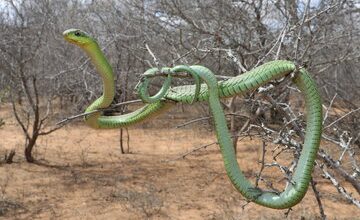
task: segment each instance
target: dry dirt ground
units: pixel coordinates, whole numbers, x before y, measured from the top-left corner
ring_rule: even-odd
[[[0,117],[5,119],[6,125],[0,129],[0,158],[4,156],[6,151],[15,148],[17,153],[13,164],[0,164],[0,219],[203,219],[285,219],[285,210],[274,210],[251,203],[244,206],[246,202],[238,192],[233,188],[226,175],[218,146],[213,145],[192,154],[183,159],[178,156],[196,147],[216,141],[214,134],[202,126],[178,129],[174,128],[179,119],[168,115],[162,120],[156,120],[147,124],[129,129],[130,137],[130,154],[121,154],[119,148],[119,130],[94,130],[84,126],[81,122],[73,123],[54,133],[40,138],[33,154],[40,164],[30,164],[25,162],[22,154],[23,136],[20,129],[12,118],[9,107],[0,108]],[[346,202],[329,182],[320,177],[319,171],[315,171],[315,179],[318,184],[326,214],[331,219],[360,219],[360,210]],[[238,143],[238,161],[247,176],[254,178],[261,166],[258,164],[260,141],[245,139]],[[310,189],[301,203],[295,206],[289,214],[287,219],[319,219],[318,207],[313,193]],[[270,169],[263,175],[282,188],[283,182],[281,173]]]

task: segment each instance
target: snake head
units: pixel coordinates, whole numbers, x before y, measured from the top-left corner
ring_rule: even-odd
[[[80,47],[84,48],[89,45],[95,42],[95,41],[90,35],[83,31],[79,29],[69,29],[63,32],[63,36],[65,40]]]

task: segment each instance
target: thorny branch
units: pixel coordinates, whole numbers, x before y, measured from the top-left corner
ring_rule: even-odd
[[[329,179],[330,181],[342,195],[353,204],[359,207],[359,201],[346,191],[344,187],[340,186],[339,181],[326,170],[326,167],[330,168],[339,174],[355,188],[358,193],[360,193],[360,183],[356,178],[360,175],[360,170],[350,146],[352,139],[347,132],[343,132],[339,137],[339,141],[335,141],[334,139],[330,139],[326,134],[323,134],[323,138],[332,142],[339,146],[341,150],[338,161],[333,160],[322,148],[318,153],[318,158],[323,161],[324,164],[318,166],[324,174],[324,178]],[[299,123],[301,121],[298,117],[302,116],[300,115],[296,116],[292,111],[288,105],[284,103],[280,103],[279,106],[285,107],[289,113],[283,110],[282,113],[289,116],[287,120],[286,126],[278,132],[268,127],[263,124],[259,125],[251,124],[246,131],[242,132],[240,136],[245,137],[250,135],[251,130],[256,129],[261,129],[264,133],[260,135],[260,136],[266,139],[270,136],[274,137],[272,142],[275,144],[280,144],[284,146],[279,152],[274,155],[274,161],[270,163],[264,163],[266,150],[263,144],[263,151],[260,171],[256,178],[255,184],[258,185],[260,180],[265,182],[267,187],[274,191],[271,183],[261,176],[262,171],[267,167],[277,167],[285,174],[285,179],[289,181],[291,178],[292,173],[296,166],[296,163],[292,163],[290,167],[283,166],[276,161],[276,157],[283,152],[289,150],[293,150],[295,157],[302,148],[302,144],[298,143],[290,133],[286,133],[285,127],[291,125],[296,130],[300,137],[304,137],[304,131]],[[311,185],[317,201],[322,219],[326,219],[326,217],[323,205],[321,201],[320,192],[317,190],[315,180],[312,180]],[[350,174],[341,166],[345,153],[348,153],[350,160],[353,165],[354,174]],[[187,152],[176,158],[177,159],[184,158],[190,154],[211,145],[216,144],[216,141],[207,145],[197,147]],[[212,117],[204,117],[195,119],[183,124],[182,126],[208,119]],[[350,112],[341,117],[333,122],[332,124],[336,123],[355,112],[350,110]],[[333,105],[334,100],[336,96],[334,96],[330,102],[327,112],[331,111],[330,109]],[[276,101],[269,99],[270,103],[274,104]],[[271,152],[275,153],[276,148]]]
[[[327,171],[327,169],[326,165],[320,165],[320,167],[323,173],[323,177],[330,180],[333,185],[344,198],[346,198],[349,202],[353,204],[359,208],[360,208],[360,201],[356,199],[350,194],[345,190],[345,188],[341,186],[341,185],[336,178]]]

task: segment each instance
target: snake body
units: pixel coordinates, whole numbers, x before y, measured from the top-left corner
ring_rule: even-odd
[[[315,158],[320,142],[322,123],[322,112],[321,99],[316,84],[305,69],[296,70],[296,66],[291,61],[278,61],[269,62],[243,74],[224,81],[217,81],[213,73],[208,69],[202,66],[176,67],[166,69],[174,72],[179,69],[189,73],[195,78],[199,78],[206,83],[200,85],[196,80],[196,85],[180,86],[172,88],[167,87],[159,93],[159,97],[151,97],[144,93],[148,103],[143,107],[133,112],[119,116],[104,116],[99,113],[91,114],[85,118],[85,123],[94,128],[116,128],[128,126],[138,123],[157,115],[172,106],[177,102],[184,103],[191,103],[195,101],[208,101],[214,119],[216,134],[223,158],[227,174],[235,188],[245,197],[251,201],[264,206],[277,209],[283,209],[291,207],[299,203],[306,193],[310,180]],[[252,185],[247,179],[239,167],[233,147],[230,134],[228,130],[224,113],[220,103],[219,99],[238,95],[255,89],[272,80],[281,78],[295,71],[293,81],[304,95],[306,110],[306,119],[307,123],[305,139],[296,169],[293,174],[290,182],[284,191],[278,194],[273,192],[266,192]],[[77,29],[71,29],[64,32],[64,39],[82,48],[89,56],[103,79],[104,90],[103,95],[87,108],[86,112],[108,107],[114,98],[114,83],[112,70],[96,41],[86,33]],[[148,86],[140,86],[139,91]]]

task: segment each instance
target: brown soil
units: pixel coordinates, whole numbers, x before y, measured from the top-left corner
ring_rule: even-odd
[[[203,128],[193,127],[178,129],[173,127],[182,120],[166,115],[165,123],[161,124],[159,119],[148,124],[129,129],[131,154],[121,154],[119,148],[119,130],[93,130],[79,123],[74,123],[50,135],[40,138],[33,154],[40,164],[30,164],[25,162],[22,154],[24,137],[12,117],[9,108],[0,110],[0,118],[5,118],[6,125],[0,129],[0,158],[12,148],[16,148],[15,164],[0,164],[0,219],[284,219],[286,210],[274,210],[251,203],[245,206],[246,202],[230,183],[224,169],[221,155],[217,146],[213,145],[198,151],[182,159],[180,155],[196,147],[216,141],[213,133]],[[348,204],[328,181],[321,178],[316,170],[314,175],[318,185],[326,214],[331,219],[360,219],[360,210],[353,205]],[[254,178],[260,167],[258,163],[260,141],[245,139],[238,143],[238,161],[247,176]],[[289,219],[319,219],[319,210],[313,193],[310,189],[301,203],[295,206],[289,214]],[[280,188],[283,187],[282,174],[275,169],[268,169],[264,176]],[[292,158],[283,158],[285,162],[290,162]]]

